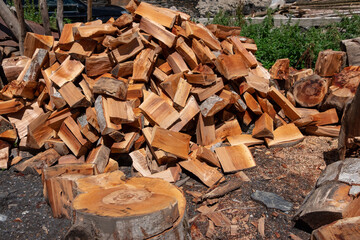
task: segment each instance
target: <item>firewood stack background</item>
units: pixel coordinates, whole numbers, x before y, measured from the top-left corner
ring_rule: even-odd
[[[254,145],[264,144],[269,147],[291,146],[303,140],[305,134],[338,137],[340,129],[339,119],[348,100],[353,98],[360,79],[360,67],[346,67],[346,53],[327,50],[320,53],[315,70],[310,69],[296,70],[290,67],[288,59],[279,59],[268,72],[255,58],[256,45],[252,39],[241,37],[239,28],[214,25],[205,26],[192,22],[189,15],[172,10],[154,6],[143,2],[139,5],[132,0],[127,7],[130,13],[104,23],[99,20],[91,22],[66,24],[59,40],[55,41],[53,37],[30,33],[26,35],[24,56],[5,59],[2,65],[9,83],[0,91],[1,126],[0,130],[1,148],[0,168],[6,169],[14,165],[16,170],[25,173],[42,174],[45,196],[53,210],[54,217],[71,217],[71,204],[75,197],[68,187],[82,177],[89,175],[112,174],[123,165],[132,164],[134,176],[161,178],[172,183],[177,182],[183,169],[193,174],[209,188],[224,180],[224,175],[257,166],[249,148]]]

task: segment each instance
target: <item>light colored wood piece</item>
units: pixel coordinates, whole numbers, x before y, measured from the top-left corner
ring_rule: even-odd
[[[199,114],[198,122],[197,124],[196,133],[197,143],[202,146],[204,146],[212,144],[216,139],[216,134],[215,129],[214,118],[213,116],[205,118],[201,115],[203,114]]]
[[[98,172],[101,173],[103,173],[108,163],[110,154],[110,150],[107,146],[103,145],[100,145],[93,149],[92,149],[86,159],[86,163],[93,164],[95,164]]]
[[[246,91],[243,95],[245,102],[247,106],[251,111],[257,115],[262,115],[262,113],[263,113],[259,104],[252,95],[247,92]]]
[[[213,35],[213,33],[202,24],[196,24],[189,21],[186,21],[185,26],[187,36],[194,37],[201,39],[205,42],[207,46],[213,50],[218,51],[222,50],[221,49],[220,43],[217,38]]]
[[[222,140],[228,137],[233,136],[241,135],[242,133],[241,128],[237,119],[235,117],[235,119],[223,122],[225,123],[219,127],[217,127],[215,131],[216,137],[216,139],[222,139]]]
[[[239,145],[227,147],[220,147],[215,149],[216,154],[221,164],[222,168],[225,173],[233,172],[257,166],[250,151],[247,146],[243,144],[239,144]]]
[[[233,55],[229,55],[221,54],[216,58],[215,62],[214,62],[217,69],[226,79],[231,80],[237,79],[241,77],[247,76],[249,71],[247,66],[246,66],[244,61],[241,55],[237,54]]]
[[[49,79],[53,82],[59,87],[61,87],[66,83],[72,81],[77,77],[78,77],[83,70],[84,69],[84,65],[79,61],[70,59],[70,56],[68,56],[65,61],[61,64],[59,68],[50,75]]]
[[[177,122],[169,128],[169,130],[174,131],[178,131],[182,130],[187,123],[188,123],[199,113],[200,109],[194,96],[190,96],[185,106],[180,112],[179,117],[180,121]]]
[[[270,88],[269,95],[284,111],[286,116],[290,118],[293,122],[294,121],[298,119],[301,118],[300,114],[298,113],[296,109],[286,97],[279,92],[281,91],[278,90],[273,86]]]
[[[71,82],[68,82],[62,86],[59,90],[59,92],[64,99],[66,101],[70,108],[87,107],[89,107],[91,104],[77,87]]]
[[[167,28],[171,29],[179,16],[179,15],[165,8],[161,8],[147,3],[145,2],[141,2],[137,8],[135,12],[135,14],[137,14],[143,17],[145,17],[157,23],[162,25]]]
[[[255,126],[252,132],[252,136],[255,138],[268,138],[272,139],[274,138],[273,131],[273,119],[266,113],[265,113],[255,122]]]
[[[180,78],[178,84],[173,100],[175,105],[182,107],[182,108],[185,107],[190,91],[192,86],[187,81],[182,78]]]
[[[182,73],[190,71],[187,65],[183,59],[183,58],[179,53],[175,52],[171,54],[166,59],[172,69],[174,73]]]
[[[265,139],[268,146],[269,147],[286,147],[295,145],[300,142],[304,139],[304,137],[294,123],[289,123],[291,124],[286,124],[282,126],[275,129],[273,133],[274,137],[273,139]]]
[[[227,137],[227,139],[232,146],[236,146],[237,145],[243,144],[247,146],[260,145],[264,143],[264,140],[261,139],[257,139],[252,136],[253,135],[247,134],[243,134],[241,135],[231,136]]]
[[[142,17],[140,21],[140,26],[139,24],[140,29],[151,35],[166,45],[167,47],[172,48],[176,40],[176,36],[174,34],[167,30],[161,25],[145,17]]]

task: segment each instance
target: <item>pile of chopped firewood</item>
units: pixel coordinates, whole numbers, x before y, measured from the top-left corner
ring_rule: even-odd
[[[340,127],[338,114],[342,111],[347,100],[353,97],[358,83],[343,80],[350,74],[359,77],[359,69],[347,68],[341,72],[346,61],[344,52],[325,51],[320,54],[314,73],[311,69],[297,70],[290,68],[288,59],[280,59],[268,72],[254,57],[257,48],[253,40],[240,36],[240,28],[215,25],[204,26],[190,21],[190,16],[180,12],[147,4],[131,1],[127,7],[130,13],[104,23],[99,20],[91,22],[66,24],[59,40],[55,41],[53,37],[28,33],[25,42],[25,56],[5,59],[2,65],[9,83],[0,91],[1,151],[0,168],[6,169],[13,164],[18,172],[42,174],[45,195],[53,209],[54,217],[70,217],[69,208],[76,194],[70,190],[75,177],[112,172],[131,162],[136,175],[176,182],[180,179],[181,168],[189,171],[210,187],[221,181],[224,174],[257,166],[248,147],[257,144],[265,144],[269,147],[290,146],[303,140],[302,130],[308,134],[327,136],[338,136]],[[59,179],[64,173],[68,177]]]

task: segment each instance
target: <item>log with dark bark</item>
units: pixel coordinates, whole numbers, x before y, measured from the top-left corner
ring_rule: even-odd
[[[0,16],[11,31],[15,37],[16,39],[20,39],[20,27],[17,19],[7,6],[3,0],[1,0],[0,3]]]
[[[17,16],[20,27],[19,42],[19,46],[21,55],[25,54],[24,53],[24,44],[26,33],[26,26],[24,16],[24,11],[21,0],[14,0],[14,4],[16,9]]]
[[[49,19],[48,8],[46,0],[39,0],[39,7],[41,14],[43,25],[43,26],[45,30],[45,35],[50,35],[51,37],[52,33],[51,32]]]
[[[64,27],[63,18],[63,0],[57,0],[57,12],[56,16],[58,29],[59,33],[60,36],[61,34],[61,33]]]

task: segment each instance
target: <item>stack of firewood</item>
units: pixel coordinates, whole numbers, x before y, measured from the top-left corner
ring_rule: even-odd
[[[290,68],[288,60],[279,60],[269,72],[253,57],[257,49],[253,40],[240,36],[240,28],[215,25],[206,26],[192,22],[189,15],[173,10],[157,7],[143,2],[139,4],[132,0],[127,7],[130,13],[104,23],[99,20],[91,22],[66,24],[59,40],[55,41],[53,37],[28,33],[25,42],[25,56],[5,59],[2,66],[9,83],[0,91],[1,151],[0,168],[6,169],[13,164],[18,171],[42,174],[45,194],[53,209],[54,217],[70,216],[69,207],[75,195],[72,191],[73,183],[81,176],[113,172],[131,160],[135,175],[163,179],[170,182],[179,181],[181,169],[189,171],[210,187],[221,181],[224,174],[257,166],[248,147],[257,144],[265,144],[269,147],[289,146],[302,141],[304,137],[299,128],[310,134],[330,136],[337,136],[339,131],[337,110],[327,93],[330,85],[329,77],[341,71],[343,63],[337,52],[325,52],[318,62],[315,76],[311,69],[298,71]],[[313,107],[323,106],[324,99],[330,100],[326,111],[320,112]],[[336,92],[343,88],[339,87],[331,92],[336,99]]]

